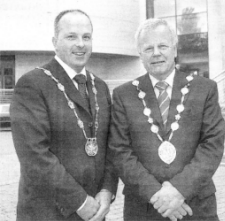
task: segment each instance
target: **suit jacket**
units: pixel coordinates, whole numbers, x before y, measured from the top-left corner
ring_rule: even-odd
[[[110,164],[106,159],[107,143],[110,118],[110,112],[111,104],[109,91],[107,85],[102,80],[95,76],[98,104],[100,108],[98,121],[99,125],[97,136],[99,150],[95,157],[89,157],[85,152],[84,148],[86,141],[82,131],[78,125],[73,110],[69,108],[67,101],[64,95],[58,88],[56,83],[40,69],[35,69],[20,78],[15,88],[14,95],[11,105],[11,118],[13,139],[21,167],[21,175],[19,185],[19,196],[17,210],[17,221],[34,220],[42,221],[71,220],[82,220],[76,213],[77,209],[83,204],[88,194],[94,197],[101,188],[105,188],[115,194],[117,181]],[[78,115],[84,123],[86,133],[90,138],[94,122],[95,110],[94,95],[92,91],[90,74],[87,71],[87,87],[90,99],[91,107],[91,111],[86,109],[80,94],[69,77],[64,70],[55,59],[43,67],[50,71],[57,80],[63,85],[68,96],[76,106],[76,110]]]
[[[130,213],[132,218],[133,215],[156,217],[159,220],[164,220],[148,202],[153,195],[161,189],[161,185],[164,181],[168,181],[185,197],[187,202],[193,210],[194,214],[201,217],[216,216],[216,204],[212,202],[207,205],[203,200],[215,193],[215,187],[212,180],[212,177],[218,167],[223,155],[224,143],[224,122],[218,102],[218,95],[216,83],[208,79],[196,76],[190,84],[190,92],[186,95],[184,103],[185,108],[181,115],[179,122],[179,129],[175,132],[170,142],[176,147],[176,159],[169,165],[165,163],[159,158],[158,149],[161,143],[156,134],[152,133],[147,118],[143,113],[144,107],[141,100],[138,97],[138,91],[136,87],[129,82],[115,89],[113,93],[113,99],[112,118],[110,142],[110,150],[114,156],[114,164],[119,175],[125,184],[124,192],[125,196],[125,212]],[[159,128],[159,133],[164,140],[167,140],[171,132],[171,123],[175,121],[175,116],[177,113],[176,107],[181,101],[181,90],[188,82],[184,73],[176,71],[174,80],[167,124],[164,130],[157,99],[148,74],[138,78],[139,82],[139,88],[146,93],[145,101],[147,106],[151,109],[154,122]],[[196,204],[196,198],[200,199]]]

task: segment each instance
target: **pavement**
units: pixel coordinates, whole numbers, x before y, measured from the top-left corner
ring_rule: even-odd
[[[18,185],[20,166],[13,146],[12,139],[11,131],[0,131],[0,193],[0,221],[16,221],[16,209],[18,190]],[[225,221],[225,156],[213,178],[215,182],[217,189],[216,198],[217,196],[218,210],[218,214],[221,221]],[[122,194],[123,184],[120,180],[118,187],[116,198],[111,207],[109,213],[106,218],[106,221],[123,221],[123,203],[124,197]]]

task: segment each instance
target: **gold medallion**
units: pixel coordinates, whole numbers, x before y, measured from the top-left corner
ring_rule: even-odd
[[[88,156],[96,156],[96,155],[98,151],[97,138],[88,138],[86,143],[85,146],[85,150]]]
[[[158,149],[158,154],[161,160],[167,164],[171,164],[174,160],[176,156],[176,149],[172,143],[168,141],[163,141],[165,142],[162,142]]]

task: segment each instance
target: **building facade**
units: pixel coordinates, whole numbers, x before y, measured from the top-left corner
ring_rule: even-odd
[[[221,102],[223,104],[225,59],[225,26],[220,24],[224,21],[225,13],[225,2],[221,0],[134,0],[64,0],[25,0],[21,1],[17,0],[0,0],[0,25],[2,32],[0,36],[0,76],[1,102],[10,102],[5,97],[10,94],[9,91],[13,91],[16,82],[22,75],[30,70],[47,62],[54,56],[54,49],[51,41],[53,34],[53,22],[56,15],[61,11],[66,9],[77,8],[81,9],[88,13],[92,19],[94,28],[93,43],[93,52],[87,68],[108,82],[111,90],[116,86],[145,73],[145,72],[135,48],[134,35],[137,28],[141,22],[150,17],[164,18],[173,26],[179,36],[178,53],[178,67],[185,71],[193,71],[198,74],[218,81]]]

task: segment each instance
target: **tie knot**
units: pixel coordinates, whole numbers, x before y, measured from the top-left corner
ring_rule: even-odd
[[[86,80],[87,82],[86,77],[86,76],[82,74],[77,74],[74,78],[75,81],[79,84],[86,84]]]
[[[168,86],[168,85],[169,84],[164,81],[160,81],[154,86],[156,87],[161,91],[166,90]]]

